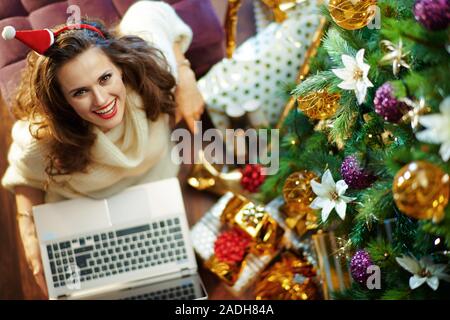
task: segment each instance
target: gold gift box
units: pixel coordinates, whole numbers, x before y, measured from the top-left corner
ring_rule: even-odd
[[[271,264],[260,276],[255,288],[255,292],[256,300],[316,300],[320,298],[320,291],[315,279],[316,277],[316,271],[313,265],[307,261],[307,259],[290,250],[286,250],[273,260]]]
[[[248,234],[256,242],[250,251],[261,254],[276,250],[284,233],[284,231],[272,217],[265,211],[264,207],[260,205],[256,205],[243,196],[239,195],[234,195],[234,197],[229,201],[222,214],[221,219],[223,223],[232,227],[237,226]]]
[[[237,196],[231,192],[228,192],[218,200],[191,229],[191,234],[194,247],[196,252],[203,261],[205,268],[206,268],[227,284],[227,288],[234,295],[239,296],[248,289],[255,281],[258,275],[270,262],[278,252],[284,242],[284,230],[272,216],[273,212],[268,210],[265,206],[264,215],[260,217],[259,213],[254,217],[245,215],[240,210],[244,208],[252,208],[244,206],[250,202],[245,196]],[[222,232],[230,228],[237,228],[249,234],[254,234],[251,242],[244,257],[240,263],[228,264],[217,260],[214,253],[215,242]],[[250,230],[245,230],[246,226],[250,226]],[[238,217],[236,222],[235,220],[236,215]]]
[[[284,231],[272,217],[265,211],[264,206],[254,204],[242,195],[235,194],[231,198],[223,210],[220,218],[223,227],[230,228],[238,227],[251,237],[252,241],[246,254],[240,263],[229,263],[218,260],[216,256],[212,255],[205,263],[206,267],[226,283],[231,286],[235,284],[239,277],[241,272],[245,266],[247,254],[252,254],[256,256],[271,255],[277,250]]]
[[[285,218],[285,222],[288,228],[293,230],[301,237],[305,235],[309,231],[318,229],[317,215],[311,210],[300,210],[297,206],[287,203],[280,207],[280,210],[283,214]]]

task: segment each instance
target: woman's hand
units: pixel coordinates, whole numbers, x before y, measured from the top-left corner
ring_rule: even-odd
[[[177,106],[175,121],[177,123],[183,119],[184,119],[190,131],[195,134],[196,132],[195,121],[199,121],[204,109],[205,103],[201,94],[198,89],[195,74],[190,67],[190,63],[185,57],[181,49],[181,46],[179,42],[175,42],[173,46],[174,53],[178,66],[178,84],[175,91],[175,98]]]
[[[182,119],[184,119],[190,131],[196,133],[195,121],[199,121],[204,109],[205,103],[197,85],[194,72],[186,65],[180,65],[178,69],[178,84],[175,93],[175,99],[177,104],[176,117],[176,124]]]
[[[31,217],[23,216],[19,216],[19,228],[24,250],[27,263],[32,272],[36,282],[42,291],[45,296],[48,297],[48,293],[42,263],[38,239],[36,235],[35,226]]]
[[[46,297],[48,297],[48,293],[44,275],[38,239],[37,238],[35,226],[32,214],[32,207],[36,205],[44,203],[44,192],[38,189],[26,186],[15,186],[18,225],[27,263],[32,272],[36,282]]]

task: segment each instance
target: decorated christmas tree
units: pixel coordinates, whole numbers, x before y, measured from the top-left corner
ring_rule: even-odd
[[[322,11],[328,22],[317,55],[310,61],[310,74],[290,92],[297,102],[283,122],[280,161],[280,169],[276,175],[267,178],[261,188],[265,203],[282,194],[287,204],[291,204],[291,216],[314,214],[316,219],[305,219],[325,232],[331,230],[344,241],[340,249],[350,257],[349,264],[353,282],[347,290],[333,293],[335,298],[360,299],[428,299],[450,297],[450,208],[448,204],[450,188],[450,77],[449,40],[450,2],[446,0],[330,0]],[[380,272],[380,284],[368,287],[369,266],[376,266]]]

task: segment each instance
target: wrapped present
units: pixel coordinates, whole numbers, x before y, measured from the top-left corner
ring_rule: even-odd
[[[350,288],[352,283],[349,265],[350,260],[349,243],[346,239],[336,236],[333,231],[323,232],[321,231],[312,236],[314,247],[314,253],[316,257],[318,269],[320,274],[324,299],[328,300],[333,298],[333,293],[341,293]]]
[[[191,236],[196,253],[204,261],[204,265],[212,272],[229,285],[230,291],[237,295],[243,292],[255,281],[257,276],[279,251],[282,245],[284,231],[263,207],[252,202],[245,197],[228,192],[223,196],[216,203],[191,230]]]
[[[283,243],[286,248],[291,248],[296,251],[302,252],[308,261],[313,265],[317,265],[317,261],[315,260],[314,249],[314,245],[311,236],[315,232],[312,228],[310,231],[307,227],[307,232],[301,235],[296,228],[300,222],[295,222],[295,227],[289,224],[290,222],[289,218],[284,211],[285,210],[286,203],[282,196],[279,196],[266,205],[265,209],[284,231],[283,239]],[[304,220],[306,225],[306,220]]]
[[[321,298],[320,288],[317,283],[317,275],[315,267],[301,255],[291,250],[286,250],[281,253],[270,265],[267,269],[262,272],[255,287],[255,295],[257,300],[316,300]]]
[[[312,229],[302,235],[296,229],[286,225],[289,221],[283,211],[287,201],[281,196],[274,199],[264,208],[270,215],[285,231],[283,239],[284,246],[302,254],[302,255],[310,264],[314,266],[318,274],[318,282],[320,285],[320,292],[324,299],[332,299],[332,292],[342,292],[351,286],[351,279],[349,267],[349,252],[348,248],[349,242],[344,238],[338,237],[331,231],[325,232],[319,229]],[[388,226],[386,226],[387,237],[389,237]]]
[[[284,231],[263,207],[265,206],[257,205],[240,195],[235,195],[229,202],[225,208],[221,217],[222,221],[230,226],[236,226],[244,231],[253,239],[255,243],[252,249],[255,254],[273,253],[277,248],[281,240]]]
[[[310,49],[321,43],[315,37],[318,30],[322,28],[319,10],[320,5],[318,1],[298,1],[294,7],[289,10],[287,17],[283,22],[257,23],[262,29],[255,35],[248,39],[237,48],[232,57],[224,59],[218,63],[204,76],[198,82],[198,86],[206,103],[208,113],[215,127],[225,135],[225,130],[229,128],[263,128],[276,126],[284,112],[286,105],[286,99],[279,93],[285,90],[283,84],[297,82],[298,77],[306,75],[311,56]],[[240,1],[236,0],[230,0],[228,31],[228,53],[230,57],[236,44],[235,37],[236,19]],[[263,3],[263,8],[271,10],[267,5]],[[278,7],[270,6],[277,11]],[[292,2],[292,0],[281,0]],[[257,19],[262,16],[258,14]]]
[[[208,268],[228,284],[233,285],[239,276],[240,272],[245,265],[245,257],[253,243],[253,241],[249,235],[244,231],[236,227],[225,231],[220,234],[215,241],[214,246],[214,254],[205,264],[207,268]]]

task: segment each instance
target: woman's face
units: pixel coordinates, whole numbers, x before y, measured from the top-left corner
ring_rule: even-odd
[[[92,47],[77,56],[73,59],[63,65],[57,72],[57,79],[61,87],[65,98],[79,116],[85,120],[97,126],[103,131],[107,131],[115,127],[122,121],[125,107],[126,89],[122,79],[122,71],[112,63],[108,56],[104,54],[102,50],[96,47]]]

